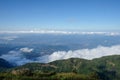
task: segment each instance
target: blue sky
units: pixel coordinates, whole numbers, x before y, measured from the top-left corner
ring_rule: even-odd
[[[120,0],[0,0],[0,29],[1,31],[10,30],[38,30],[42,29],[49,30],[75,30],[88,31],[86,30],[93,31],[115,31],[115,30],[119,31],[120,29]]]

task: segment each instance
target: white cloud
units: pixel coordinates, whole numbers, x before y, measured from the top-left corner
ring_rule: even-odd
[[[27,59],[24,55],[20,50],[18,51],[11,51],[7,54],[2,54],[4,55],[0,56],[0,58],[2,58],[12,63],[14,63],[18,65],[22,65],[26,63],[33,62],[42,62],[46,63],[51,62],[57,60],[72,58],[81,58],[90,60],[95,58],[99,58],[103,56],[116,55],[120,55],[120,45],[114,45],[116,46],[107,47],[101,46],[97,46],[99,47],[91,49],[87,49],[73,50],[75,51],[70,50],[66,52],[67,51],[58,51],[53,53],[49,55],[41,56],[37,56],[39,57],[35,58],[35,61],[30,59]],[[29,52],[32,51],[31,49],[27,48],[27,50],[24,50]]]
[[[100,35],[104,35],[113,36],[120,35],[120,32],[88,32],[74,31],[66,31],[52,30],[31,30],[29,31],[0,31],[0,33],[33,33],[46,34],[67,34],[67,35],[71,34],[75,34],[88,35],[95,35],[93,34],[97,35],[95,34]]]
[[[16,65],[20,65],[30,62],[32,62],[32,60],[27,59],[23,56],[24,55],[19,52],[21,51],[10,51],[9,53],[4,55],[0,56],[0,58],[2,58],[10,62],[11,63],[16,64],[14,65],[18,64]]]
[[[2,58],[10,62],[11,63],[15,64],[16,65],[22,65],[26,63],[33,62],[33,60],[27,59],[22,52],[29,53],[33,51],[35,49],[30,49],[26,47],[27,48],[21,48],[20,50],[16,51],[12,50],[14,51],[9,51],[8,53],[1,56],[0,57],[1,58]]]
[[[26,47],[25,48],[21,48],[20,51],[22,52],[29,53],[33,51],[34,49]]]
[[[91,49],[84,49],[71,51],[71,50],[67,52],[65,51],[59,51],[55,52],[48,56],[39,57],[38,60],[40,59],[41,61],[43,58],[44,61],[49,62],[57,60],[65,59],[72,58],[81,58],[90,60],[95,58],[99,58],[103,56],[116,55],[120,55],[120,45],[116,45],[118,46],[107,47],[99,46],[97,48]]]

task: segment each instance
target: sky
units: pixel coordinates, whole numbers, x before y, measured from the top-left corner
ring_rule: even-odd
[[[0,31],[6,31],[13,30],[11,31],[28,30],[72,30],[91,31],[120,31],[120,0],[0,0]]]

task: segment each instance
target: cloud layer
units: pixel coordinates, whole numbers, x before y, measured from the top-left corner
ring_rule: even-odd
[[[27,63],[32,62],[33,61],[26,58],[25,57],[20,51],[10,51],[9,53],[4,55],[0,56],[0,58],[2,58],[8,61],[14,65],[21,65]]]
[[[67,52],[66,51],[62,51],[54,52],[54,53],[50,55],[45,57],[44,55],[44,57],[40,57],[40,59],[42,59],[47,62],[51,62],[52,61],[64,59],[73,58],[81,58],[91,60],[95,58],[99,58],[103,56],[114,55],[120,55],[120,45],[116,46],[108,47],[98,46],[97,48],[91,49],[84,49],[72,51],[71,50]],[[47,60],[44,60],[45,59]]]
[[[25,48],[21,48],[19,51],[11,51],[7,54],[5,54],[1,56],[0,57],[1,58],[5,59],[11,62],[12,63],[19,65],[22,65],[26,63],[33,62],[39,62],[46,63],[57,60],[72,58],[81,58],[90,60],[95,58],[99,58],[103,56],[116,55],[120,55],[120,45],[116,45],[114,46],[108,47],[100,46],[96,47],[98,48],[91,49],[87,49],[73,50],[75,51],[70,50],[66,52],[67,51],[58,51],[53,53],[49,55],[41,56],[36,57],[35,60],[28,59],[23,55],[25,54],[21,53],[21,49],[24,51],[28,51],[29,52],[33,50],[34,49]]]
[[[92,34],[97,35],[104,35],[113,36],[120,35],[120,32],[87,32],[73,31],[65,31],[51,30],[31,30],[29,31],[0,31],[0,33],[33,33],[46,34],[67,34],[67,35],[71,34],[75,34],[88,35],[94,35]]]

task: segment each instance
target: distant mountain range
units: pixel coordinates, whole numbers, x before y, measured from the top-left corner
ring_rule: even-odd
[[[11,69],[12,65],[11,64],[3,59],[0,59],[0,68],[3,69],[4,67],[8,72],[12,72],[11,73],[16,75],[17,74],[18,76],[18,73],[21,74],[23,73],[19,71],[21,71],[26,72],[24,71],[28,71],[33,74],[36,72],[38,73],[39,72],[43,74],[44,73],[45,75],[49,73],[55,73],[53,74],[64,73],[75,73],[76,75],[79,74],[85,75],[89,75],[93,73],[99,77],[94,80],[118,80],[120,79],[119,74],[120,76],[120,55],[115,55],[111,56],[108,56],[96,59],[90,60],[81,59],[77,58],[72,58],[64,60],[59,60],[48,63],[28,63],[24,65],[12,68]],[[10,68],[8,69],[5,68]]]

